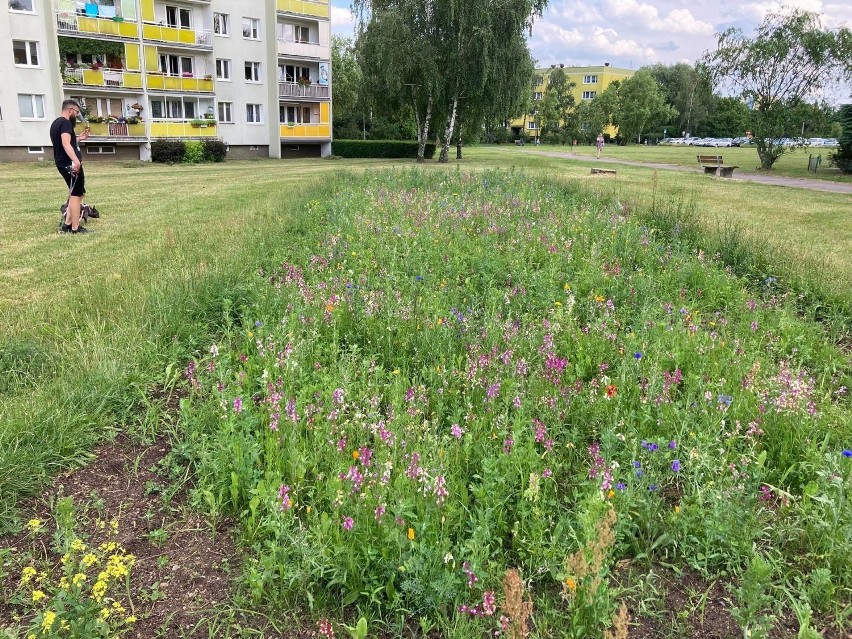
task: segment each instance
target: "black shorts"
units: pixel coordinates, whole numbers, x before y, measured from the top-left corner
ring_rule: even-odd
[[[65,180],[67,186],[69,187],[71,196],[81,197],[86,194],[85,185],[85,178],[82,166],[80,168],[77,174],[71,174],[71,166],[61,166],[57,165],[58,170]]]

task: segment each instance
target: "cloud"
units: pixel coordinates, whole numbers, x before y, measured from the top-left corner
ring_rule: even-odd
[[[354,32],[355,26],[355,19],[348,5],[342,6],[337,6],[333,4],[330,8],[330,20],[333,31],[337,34],[343,34],[350,35]]]
[[[653,31],[669,33],[702,34],[711,34],[715,31],[713,25],[694,17],[690,10],[681,8],[672,9],[661,18],[660,10],[655,6],[634,0],[605,0],[602,4],[604,8],[604,14],[639,28],[643,28]]]

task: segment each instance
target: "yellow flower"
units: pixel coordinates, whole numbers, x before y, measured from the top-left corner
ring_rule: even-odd
[[[596,295],[594,299],[595,299],[596,302],[601,303],[604,301],[604,297],[599,295]]]
[[[42,524],[41,520],[35,518],[28,521],[26,526],[31,532],[35,532],[41,528]]]
[[[27,635],[27,639],[36,639],[36,635],[33,633],[31,633]]]
[[[81,562],[84,567],[88,567],[94,565],[98,563],[98,559],[96,555],[92,553],[88,553],[82,558]]]
[[[87,580],[87,576],[82,573],[76,573],[72,579],[72,583],[75,587],[79,586]]]
[[[30,566],[27,566],[22,570],[21,581],[22,584],[27,584],[37,573],[36,569]]]
[[[41,625],[43,633],[46,634],[51,630],[56,619],[56,614],[52,611],[46,611],[44,615],[43,621]]]
[[[75,538],[71,545],[71,550],[77,552],[83,552],[86,550],[86,546],[84,542],[78,538]]]
[[[113,519],[110,523],[110,528],[112,533],[114,534],[118,532],[119,524],[119,523],[117,519]]]
[[[309,514],[310,514],[312,510],[311,506],[307,506],[306,508],[306,512]]]
[[[569,291],[571,290],[571,286],[569,283],[565,283],[563,288],[564,288],[565,291]]]
[[[134,615],[130,615],[132,616],[127,617],[126,622],[128,624],[132,624],[136,622],[138,620],[137,619]]]
[[[39,590],[34,590],[32,593],[32,601],[36,603],[46,598],[46,594],[43,591]]]
[[[414,529],[409,527],[407,533],[408,538],[410,541],[414,541],[415,537],[415,533]]]
[[[674,511],[676,514],[681,512],[680,511],[681,509],[679,505],[677,505],[674,507]]]
[[[59,581],[59,585],[60,589],[65,590],[69,589],[69,582],[67,577],[63,576]]]
[[[394,375],[398,375],[400,374],[400,370],[398,369],[394,369],[393,372]]]
[[[613,490],[609,490],[607,494],[608,499],[612,499],[615,495],[615,491]]]
[[[93,587],[92,590],[92,599],[97,602],[100,602],[103,598],[106,592],[107,588],[107,581],[99,579]]]
[[[105,621],[110,617],[111,611],[107,608],[105,608],[100,611],[100,615],[99,615],[102,620]]]
[[[359,451],[357,450],[353,450],[352,453],[352,459],[357,461],[359,459],[360,455]]]
[[[569,577],[565,579],[565,584],[572,592],[576,592],[577,586],[576,581]]]

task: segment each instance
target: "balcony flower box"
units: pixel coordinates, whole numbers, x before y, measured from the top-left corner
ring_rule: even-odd
[[[190,121],[190,126],[193,128],[202,128],[215,127],[215,120],[208,119],[195,119]]]

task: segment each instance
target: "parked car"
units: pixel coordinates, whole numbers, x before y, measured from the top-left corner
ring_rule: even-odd
[[[809,147],[820,147],[824,146],[824,140],[821,138],[810,138],[807,143]]]
[[[717,138],[714,142],[714,147],[732,147],[732,138]]]
[[[827,138],[823,139],[823,146],[828,147],[839,147],[839,143],[837,139],[833,138]]]
[[[745,136],[733,138],[731,142],[731,146],[739,147],[740,146],[746,146],[752,143],[751,138]]]

